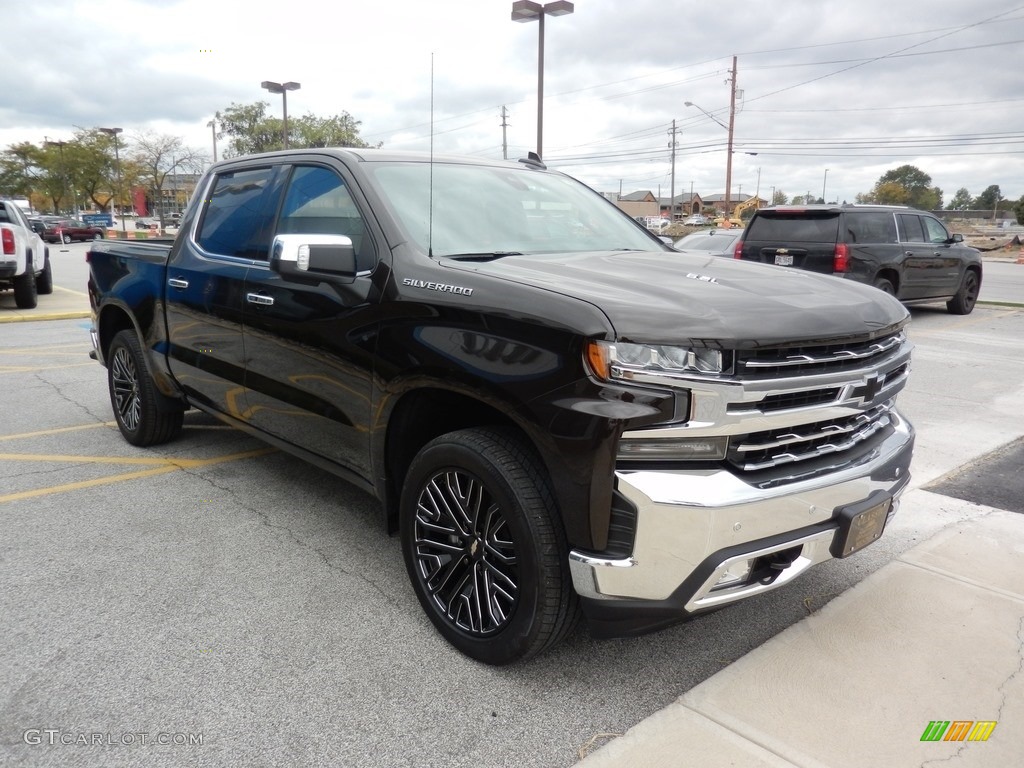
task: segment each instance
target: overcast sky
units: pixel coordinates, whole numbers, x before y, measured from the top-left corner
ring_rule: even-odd
[[[676,193],[724,194],[727,131],[688,101],[728,124],[730,63],[737,56],[739,100],[736,113],[732,194],[769,196],[772,188],[851,202],[888,170],[908,163],[929,174],[948,202],[962,186],[975,196],[996,183],[1006,199],[1024,196],[1024,2],[1020,0],[777,0],[734,4],[672,0],[576,0],[573,15],[546,18],[544,160],[604,192],[650,190],[668,197],[671,171],[670,128],[677,121]],[[0,47],[0,148],[21,141],[70,138],[76,127],[119,126],[128,140],[141,129],[182,136],[190,146],[212,154],[211,117],[231,104],[264,100],[280,115],[281,98],[260,89],[261,80],[298,81],[302,89],[289,94],[289,116],[349,113],[360,122],[363,139],[392,149],[428,150],[433,100],[434,151],[502,157],[502,106],[508,110],[508,157],[519,158],[535,147],[538,24],[512,22],[510,0],[2,0],[3,43]]]

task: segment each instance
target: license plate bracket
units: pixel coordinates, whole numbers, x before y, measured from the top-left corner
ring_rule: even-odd
[[[835,517],[839,524],[839,528],[829,549],[834,558],[845,558],[857,552],[878,540],[884,531],[893,500],[891,496],[878,490],[863,501],[836,508]]]

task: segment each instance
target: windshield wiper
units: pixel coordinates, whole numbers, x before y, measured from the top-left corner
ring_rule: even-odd
[[[450,254],[443,257],[459,260],[474,261],[486,261],[493,260],[507,256],[511,256],[524,255],[520,251],[494,251],[492,252]]]

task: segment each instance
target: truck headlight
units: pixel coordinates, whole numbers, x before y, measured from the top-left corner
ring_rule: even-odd
[[[696,374],[722,374],[725,358],[720,350],[715,349],[600,341],[589,341],[586,350],[586,360],[593,374],[603,380],[613,380],[673,384],[674,379]]]

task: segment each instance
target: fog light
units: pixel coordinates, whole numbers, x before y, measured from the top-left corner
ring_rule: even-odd
[[[711,590],[713,592],[744,584],[749,580],[753,564],[752,560],[748,559],[732,563],[722,574]]]
[[[619,442],[618,458],[622,460],[683,460],[687,461],[720,460],[725,458],[728,446],[728,437],[681,439],[645,438],[624,438]]]

